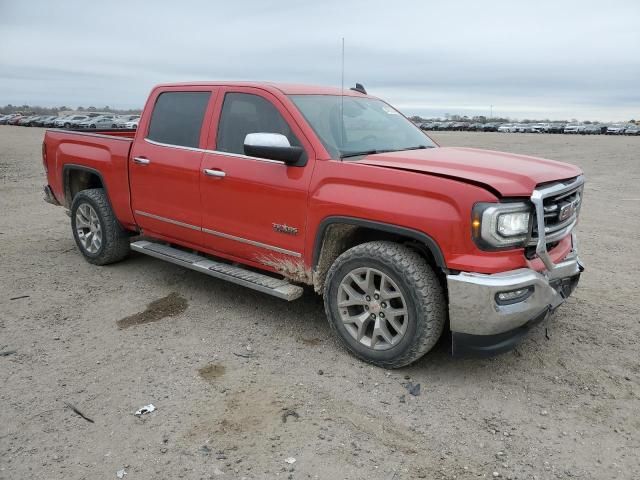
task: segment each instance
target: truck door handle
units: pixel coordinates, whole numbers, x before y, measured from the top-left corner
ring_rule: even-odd
[[[215,177],[225,177],[226,175],[226,173],[220,170],[208,169],[204,169],[203,171],[205,175]]]
[[[144,165],[148,165],[150,162],[150,160],[144,157],[134,157],[133,160],[136,164]]]

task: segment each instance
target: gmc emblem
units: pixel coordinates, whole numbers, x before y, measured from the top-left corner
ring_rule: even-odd
[[[561,222],[566,220],[572,216],[576,211],[578,205],[578,201],[575,201],[562,206],[558,215],[558,220]]]

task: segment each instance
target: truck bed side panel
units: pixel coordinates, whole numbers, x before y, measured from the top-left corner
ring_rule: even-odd
[[[135,223],[130,205],[130,196],[128,172],[128,158],[133,139],[123,136],[107,135],[77,132],[47,131],[45,135],[45,146],[47,154],[49,184],[53,190],[56,197],[63,205],[70,207],[71,199],[66,199],[65,182],[69,171],[75,168],[92,170],[101,177],[112,207],[117,218],[125,228],[135,228]]]

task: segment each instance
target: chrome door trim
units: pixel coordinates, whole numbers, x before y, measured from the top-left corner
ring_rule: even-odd
[[[153,145],[165,147],[185,150],[206,153],[229,156],[241,159],[258,161],[268,163],[283,165],[285,165],[284,161],[274,160],[255,157],[235,153],[191,147],[169,144],[164,143],[155,141],[145,138],[144,141],[148,143]]]
[[[134,213],[146,217],[191,229],[199,231],[212,235],[250,245],[299,258],[303,255],[297,252],[248,239],[200,227],[161,216],[138,210],[135,210]]]
[[[206,228],[202,228],[202,231],[205,233],[223,238],[232,240],[252,245],[257,247],[266,249],[292,256],[297,257],[302,257],[301,253],[296,252],[270,245],[240,237],[212,230]]]
[[[134,157],[133,159],[134,163],[141,165],[148,165],[150,162],[150,160],[146,158],[142,157]]]
[[[157,220],[180,226],[191,229],[199,231],[202,229],[197,226],[175,220],[146,212],[137,210],[135,210],[135,214],[136,214]]]

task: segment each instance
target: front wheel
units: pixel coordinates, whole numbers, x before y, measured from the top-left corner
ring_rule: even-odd
[[[363,360],[385,368],[398,368],[408,365],[423,356],[436,344],[442,333],[446,317],[446,302],[443,290],[435,273],[423,257],[409,248],[393,242],[377,241],[359,245],[348,250],[338,257],[328,272],[325,284],[324,299],[326,313],[331,327],[351,353]]]
[[[104,189],[98,188],[80,191],[74,198],[71,209],[71,224],[76,244],[87,261],[96,265],[104,265],[117,262],[125,258],[130,250],[129,234],[121,227],[111,208]]]

